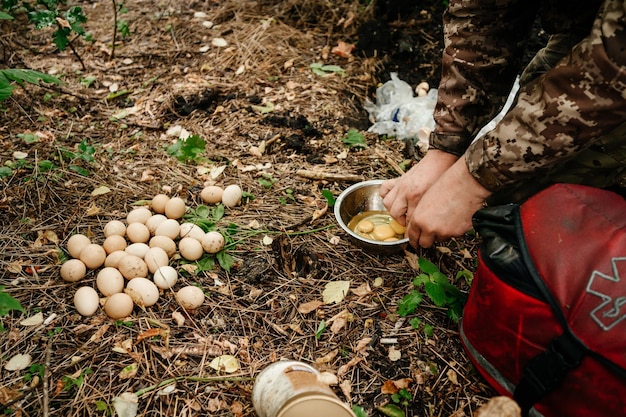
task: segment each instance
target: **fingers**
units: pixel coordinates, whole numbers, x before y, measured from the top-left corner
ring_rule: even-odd
[[[382,183],[380,189],[380,193],[381,197],[385,198],[390,191],[395,187],[397,181],[397,177],[393,179],[387,180]]]

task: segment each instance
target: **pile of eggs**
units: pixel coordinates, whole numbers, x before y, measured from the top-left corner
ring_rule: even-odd
[[[103,228],[104,240],[101,245],[92,242],[90,238],[82,234],[75,234],[68,239],[66,248],[71,258],[61,265],[60,275],[66,282],[78,282],[86,276],[88,270],[99,270],[96,277],[96,288],[85,286],[78,288],[74,296],[74,304],[78,313],[86,317],[95,314],[101,304],[100,295],[104,297],[102,304],[105,312],[111,319],[120,319],[131,315],[135,305],[148,308],[158,301],[161,292],[173,289],[178,280],[178,271],[169,263],[177,254],[188,261],[197,261],[207,253],[214,254],[224,249],[225,239],[219,231],[204,232],[198,225],[181,221],[188,208],[183,198],[158,194],[152,199],[151,208],[139,207],[128,212],[125,221],[111,219]],[[218,186],[206,186],[199,195],[203,202],[210,204],[220,203],[229,208],[239,205],[244,194],[238,185],[230,185],[223,189]],[[190,285],[180,288],[175,294],[176,302],[186,310],[194,310],[203,304],[205,297],[201,288]]]

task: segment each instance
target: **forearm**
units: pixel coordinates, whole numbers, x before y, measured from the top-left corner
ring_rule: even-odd
[[[464,152],[478,130],[500,110],[506,99],[516,76],[520,72],[522,52],[538,7],[537,1],[453,0],[444,16],[444,30],[445,48],[442,60],[442,78],[438,89],[439,97],[435,112],[436,129],[431,138],[430,147],[459,155]]]
[[[543,76],[521,90],[517,103],[507,114],[494,130],[472,144],[466,152],[467,168],[479,182],[493,192],[529,177],[540,175],[556,165],[569,159],[626,121],[626,52],[623,48],[626,43],[626,33],[624,29],[624,0],[609,0],[600,12],[590,35],[573,49],[571,54]]]

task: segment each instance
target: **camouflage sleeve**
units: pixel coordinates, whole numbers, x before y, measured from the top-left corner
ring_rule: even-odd
[[[502,107],[517,75],[520,71],[522,54],[529,31],[539,7],[537,0],[451,0],[444,16],[444,52],[442,58],[442,77],[439,87],[438,103],[434,113],[436,128],[430,139],[430,147],[448,152],[459,156],[463,154],[476,134]]]
[[[484,186],[494,192],[516,183],[544,174],[551,168],[572,158],[626,121],[626,6],[624,0],[605,0],[595,20],[590,35],[572,49],[570,53],[553,68],[521,89],[516,103],[493,130],[470,145],[465,155],[469,171]]]

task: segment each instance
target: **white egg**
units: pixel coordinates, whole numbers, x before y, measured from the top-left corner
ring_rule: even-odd
[[[179,197],[173,197],[166,203],[165,208],[165,215],[170,219],[179,219],[185,214],[186,210],[186,205],[183,199]]]
[[[180,225],[177,220],[173,219],[167,219],[160,224],[156,229],[155,236],[166,236],[173,240],[179,236]]]
[[[83,316],[90,316],[94,314],[97,310],[99,305],[99,297],[97,292],[91,287],[84,286],[77,289],[74,296],[74,303],[75,307],[79,314]]]
[[[137,256],[128,254],[128,255],[120,259],[118,266],[118,268],[122,275],[127,279],[131,279],[139,277],[147,277],[148,273],[148,269],[147,266],[143,260]]]
[[[164,221],[168,219],[167,218],[166,216],[162,214],[156,214],[152,216],[146,221],[146,225],[152,236],[153,235],[154,235],[158,226]]]
[[[123,251],[127,246],[126,240],[123,236],[119,235],[111,235],[105,239],[102,245],[107,254],[111,254],[112,252],[119,251]]]
[[[163,248],[155,247],[151,247],[146,253],[144,257],[144,261],[147,266],[149,271],[154,274],[157,269],[163,266],[167,266],[169,262],[169,257]]]
[[[196,309],[202,305],[204,301],[205,297],[203,290],[201,288],[194,286],[190,285],[182,288],[178,291],[176,295],[176,299],[180,306],[187,310],[192,310]]]
[[[132,312],[134,305],[132,298],[128,294],[124,293],[116,293],[107,298],[104,308],[105,312],[110,318],[115,319],[121,319],[129,316]]]
[[[178,246],[179,251],[181,256],[187,260],[191,261],[195,261],[201,258],[204,252],[203,248],[201,244],[198,240],[192,238],[186,237],[179,241]]]
[[[204,187],[200,194],[201,199],[206,203],[211,204],[216,204],[221,202],[223,193],[224,190],[220,187],[215,185]]]
[[[123,292],[125,282],[124,278],[119,270],[113,267],[104,267],[98,274],[96,278],[96,285],[101,294],[107,297],[113,294]]]
[[[159,247],[163,249],[167,254],[170,259],[177,251],[177,247],[175,241],[170,238],[166,236],[157,235],[151,238],[149,244],[150,247]]]
[[[201,242],[203,249],[208,253],[214,254],[220,251],[224,248],[225,243],[225,239],[221,233],[217,231],[210,231],[205,234]]]
[[[103,265],[106,258],[107,254],[103,247],[99,245],[95,244],[89,244],[81,250],[79,259],[85,264],[88,269],[95,269]]]
[[[144,207],[138,207],[128,212],[126,219],[128,226],[132,223],[140,223],[145,224],[148,219],[152,216],[152,212],[148,209]]]
[[[141,277],[131,279],[127,284],[125,291],[132,299],[135,304],[140,306],[147,307],[154,305],[158,301],[159,295],[159,291],[156,285],[149,279]]]
[[[145,243],[149,241],[151,235],[149,230],[147,226],[143,223],[137,222],[130,223],[127,227],[126,234],[129,240],[134,243]]]
[[[63,280],[69,282],[76,282],[80,280],[85,277],[86,271],[86,266],[83,262],[78,259],[70,259],[63,263],[61,267],[60,274]]]
[[[170,199],[170,197],[164,194],[158,194],[153,197],[151,204],[152,209],[155,213],[164,214],[165,212],[165,206]]]
[[[132,243],[126,247],[125,252],[128,254],[136,256],[142,259],[146,256],[145,255],[150,248],[146,243]]]
[[[122,221],[116,220],[111,220],[104,226],[103,231],[105,238],[114,235],[125,236],[126,230],[126,225]]]
[[[186,237],[190,237],[195,239],[201,241],[205,234],[201,227],[193,223],[185,222],[180,225],[179,235],[181,238]]]
[[[78,259],[80,257],[80,253],[87,245],[91,244],[91,240],[86,236],[82,234],[75,234],[68,239],[67,246],[68,253],[74,258]]]
[[[226,207],[232,208],[240,204],[243,194],[243,192],[240,186],[235,184],[233,184],[226,187],[223,192],[222,197],[222,204]]]
[[[176,283],[178,279],[178,274],[175,268],[168,266],[162,266],[156,270],[153,276],[153,280],[155,284],[158,288],[165,289],[169,289],[173,287]]]

